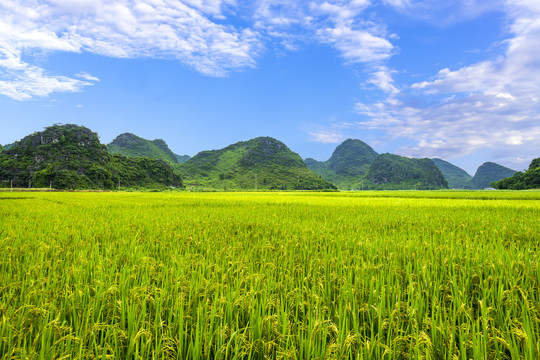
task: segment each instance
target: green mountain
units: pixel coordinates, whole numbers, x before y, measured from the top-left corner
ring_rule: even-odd
[[[516,172],[512,177],[508,177],[492,183],[491,185],[498,189],[509,189],[513,190],[534,189],[540,189],[540,158],[535,158],[531,163],[528,169],[524,172]]]
[[[189,160],[191,157],[188,155],[176,155],[177,162],[180,164],[185,162]]]
[[[240,142],[230,145],[222,149],[201,152],[184,163],[178,166],[186,184],[187,185],[205,186],[220,189],[303,189],[307,190],[326,189],[335,189],[335,186],[324,180],[307,168],[300,156],[292,151],[283,143],[270,137],[260,137],[248,141]]]
[[[15,143],[10,149],[0,154],[0,185],[9,186],[12,181],[14,187],[52,187],[58,189],[115,189],[119,184],[124,187],[149,187],[182,186],[182,178],[175,174],[170,166],[164,161],[145,158],[128,158],[118,155],[113,155],[108,152],[106,146],[100,143],[97,134],[84,127],[70,124],[49,126],[43,131],[32,134]]]
[[[446,161],[436,158],[431,159],[439,169],[448,183],[449,188],[460,189],[467,188],[472,177],[464,170]]]
[[[366,177],[367,180],[366,187],[378,189],[436,189],[447,188],[448,184],[446,180],[439,169],[431,159],[425,158],[421,159],[409,158],[386,153],[376,157],[370,167]]]
[[[172,163],[178,163],[178,157],[169,148],[163,139],[147,140],[130,133],[123,133],[115,138],[107,147],[110,152],[114,154],[119,154],[128,157],[143,157],[168,161]]]
[[[490,183],[498,181],[504,178],[510,177],[514,175],[516,171],[492,162],[486,162],[479,167],[476,172],[474,176],[471,180],[469,184],[469,188],[478,189],[482,189],[490,187]]]
[[[371,164],[378,154],[368,145],[360,140],[352,139],[347,139],[336,148],[329,160],[322,162],[309,158],[305,160],[307,167],[319,175],[324,179],[335,184],[342,189],[348,189],[357,188],[368,171]]]

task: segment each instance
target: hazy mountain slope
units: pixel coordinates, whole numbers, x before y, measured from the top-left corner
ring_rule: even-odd
[[[455,189],[467,188],[469,182],[472,178],[466,171],[462,169],[455,165],[443,160],[436,158],[431,159],[439,169],[447,181],[449,188],[457,188]]]
[[[191,158],[189,155],[179,155],[175,154],[176,156],[177,161],[179,164],[183,163],[187,161]]]
[[[425,158],[421,159],[409,158],[386,153],[376,157],[370,167],[366,177],[369,182],[376,188],[400,189],[399,188],[411,189],[415,188],[420,189],[430,189],[447,188],[448,184],[446,180],[439,169],[431,159]]]
[[[316,159],[310,158],[305,158],[304,161],[307,167],[316,173],[319,174],[325,166],[325,162],[314,160]]]
[[[294,153],[284,143],[269,137],[260,137],[247,141],[239,142],[218,150],[204,151],[199,153],[178,167],[187,185],[207,186],[216,188],[255,189],[331,189],[335,187],[308,169],[298,154]]]
[[[123,133],[115,138],[107,147],[112,154],[119,154],[128,157],[145,157],[153,159],[158,159],[168,161],[174,163],[178,163],[177,155],[172,152],[163,139],[156,139],[151,141],[130,133]]]
[[[490,183],[498,181],[504,178],[510,177],[514,175],[516,171],[495,163],[491,162],[486,162],[479,167],[476,172],[474,176],[469,183],[469,187],[475,189],[482,189],[490,187]]]

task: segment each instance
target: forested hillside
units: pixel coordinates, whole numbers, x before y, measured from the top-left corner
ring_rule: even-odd
[[[205,186],[224,189],[286,189],[309,190],[332,189],[336,187],[309,170],[299,155],[293,152],[284,143],[269,137],[260,137],[247,141],[239,142],[218,150],[204,151],[198,154],[179,166],[180,171],[187,185]]]
[[[329,160],[322,162],[309,158],[305,159],[305,162],[308,167],[324,179],[335,184],[341,189],[350,189],[357,188],[369,169],[369,167],[378,154],[368,144],[356,139],[347,139],[336,148]]]
[[[409,158],[386,153],[380,155],[374,160],[369,169],[367,176],[367,185],[369,188],[384,189],[443,189],[448,187],[448,183],[439,169],[431,159],[425,158],[421,159]]]
[[[180,176],[174,173],[171,167],[163,161],[144,158],[131,159],[118,155],[113,155],[109,153],[106,146],[100,143],[97,134],[82,126],[69,124],[49,126],[43,131],[32,134],[15,143],[10,149],[0,154],[0,182],[3,186],[26,187],[50,187],[58,189],[111,189],[119,186],[128,187],[177,187],[182,186],[182,180]]]
[[[435,164],[439,169],[447,181],[449,188],[458,189],[465,189],[469,187],[469,183],[472,178],[466,171],[451,163],[437,158],[432,159]]]
[[[114,154],[119,154],[128,157],[145,157],[153,159],[158,159],[171,162],[172,163],[178,163],[177,155],[171,151],[163,139],[157,139],[150,141],[130,133],[123,133],[115,138],[112,142],[107,145],[109,151]]]
[[[498,181],[504,178],[513,176],[516,172],[516,171],[495,163],[491,162],[486,162],[479,167],[470,182],[469,188],[478,189],[482,189],[490,187],[492,182]]]
[[[540,158],[535,158],[531,163],[528,169],[524,172],[516,172],[513,176],[505,178],[495,182],[492,182],[491,185],[498,189],[520,190],[529,189],[540,189]]]

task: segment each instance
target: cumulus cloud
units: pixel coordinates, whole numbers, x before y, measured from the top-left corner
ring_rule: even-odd
[[[0,87],[0,93],[21,100],[62,91],[78,91],[99,81],[94,75],[84,73],[66,76],[54,75],[32,63],[31,55],[38,53],[46,54],[54,52],[90,53],[119,58],[157,58],[178,60],[202,74],[213,76],[224,76],[235,71],[254,67],[266,41],[277,41],[285,51],[294,51],[300,48],[302,43],[315,41],[329,44],[337,49],[347,64],[382,62],[392,56],[394,46],[388,41],[384,26],[363,18],[364,11],[373,5],[370,0],[316,0],[308,2],[277,0],[255,0],[252,4],[241,3],[235,0],[7,0],[0,3]],[[227,17],[241,18],[249,24],[241,28],[228,21]]]
[[[385,28],[382,24],[367,20],[363,13],[374,4],[369,0],[318,0],[305,3],[281,0],[260,0],[254,15],[258,28],[263,29],[268,33],[292,34],[287,30],[294,30],[295,36],[303,40],[313,40],[330,45],[337,49],[345,62],[351,64],[376,62],[386,60],[393,55],[394,47],[387,39],[388,35]],[[289,36],[287,44],[292,44]]]
[[[96,81],[94,76],[87,74],[82,77],[85,81],[63,76],[48,75],[46,71],[25,61],[23,55],[38,51],[51,52],[56,51],[85,52],[120,58],[148,57],[177,59],[203,74],[214,76],[223,76],[232,71],[255,66],[255,59],[262,46],[257,33],[249,29],[238,29],[230,25],[217,24],[210,17],[222,18],[221,8],[234,5],[234,0],[186,0],[182,2],[171,0],[7,0],[0,3],[0,70],[2,74],[0,93],[20,100],[35,96],[44,96],[52,92],[63,91],[78,91]]]
[[[50,75],[44,70],[36,66],[30,65],[20,60],[20,57],[15,54],[4,51],[0,51],[0,94],[4,95],[16,100],[28,100],[34,97],[43,97],[55,92],[76,92],[81,91],[83,87],[91,85],[98,78],[90,77],[83,77],[83,81],[63,76],[56,76]]]
[[[415,83],[400,97],[390,96],[386,99],[373,104],[358,103],[355,110],[367,119],[359,125],[383,130],[396,137],[408,137],[416,141],[415,145],[403,147],[400,151],[403,155],[439,157],[450,159],[460,157],[486,149],[492,149],[491,156],[516,168],[523,168],[530,159],[520,155],[509,157],[508,153],[521,154],[540,153],[540,97],[540,59],[536,53],[540,43],[540,5],[533,1],[508,1],[506,5],[511,21],[505,54],[498,58],[463,67],[457,70],[443,69],[431,80]],[[390,89],[384,80],[385,75],[372,81]],[[430,105],[423,105],[415,98],[430,99]]]
[[[342,24],[337,24],[332,27],[322,29],[317,32],[322,41],[334,45],[340,52],[342,57],[349,63],[362,63],[378,61],[387,59],[392,55],[393,46],[389,41],[382,37],[376,35],[362,27],[356,28],[354,22],[350,21]]]
[[[347,63],[363,63],[383,61],[392,56],[393,46],[388,39],[383,25],[363,19],[362,13],[373,4],[368,0],[318,0],[307,2],[276,0],[256,0],[250,5],[233,0],[7,0],[0,2],[0,93],[21,100],[63,91],[78,91],[99,81],[94,75],[83,73],[67,76],[54,75],[32,63],[31,55],[38,53],[46,54],[56,52],[90,53],[119,58],[158,58],[179,60],[200,73],[211,76],[224,76],[232,72],[256,66],[255,60],[264,47],[264,41],[278,41],[286,52],[298,50],[303,42],[319,41],[335,47]],[[227,16],[248,20],[249,25],[241,28],[226,21]],[[245,9],[252,7],[251,15]]]

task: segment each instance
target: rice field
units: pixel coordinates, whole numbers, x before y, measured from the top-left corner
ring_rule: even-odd
[[[538,261],[540,238],[540,192],[387,192],[327,193],[291,192],[275,193],[0,193],[0,359],[432,359],[540,359],[540,269]]]

